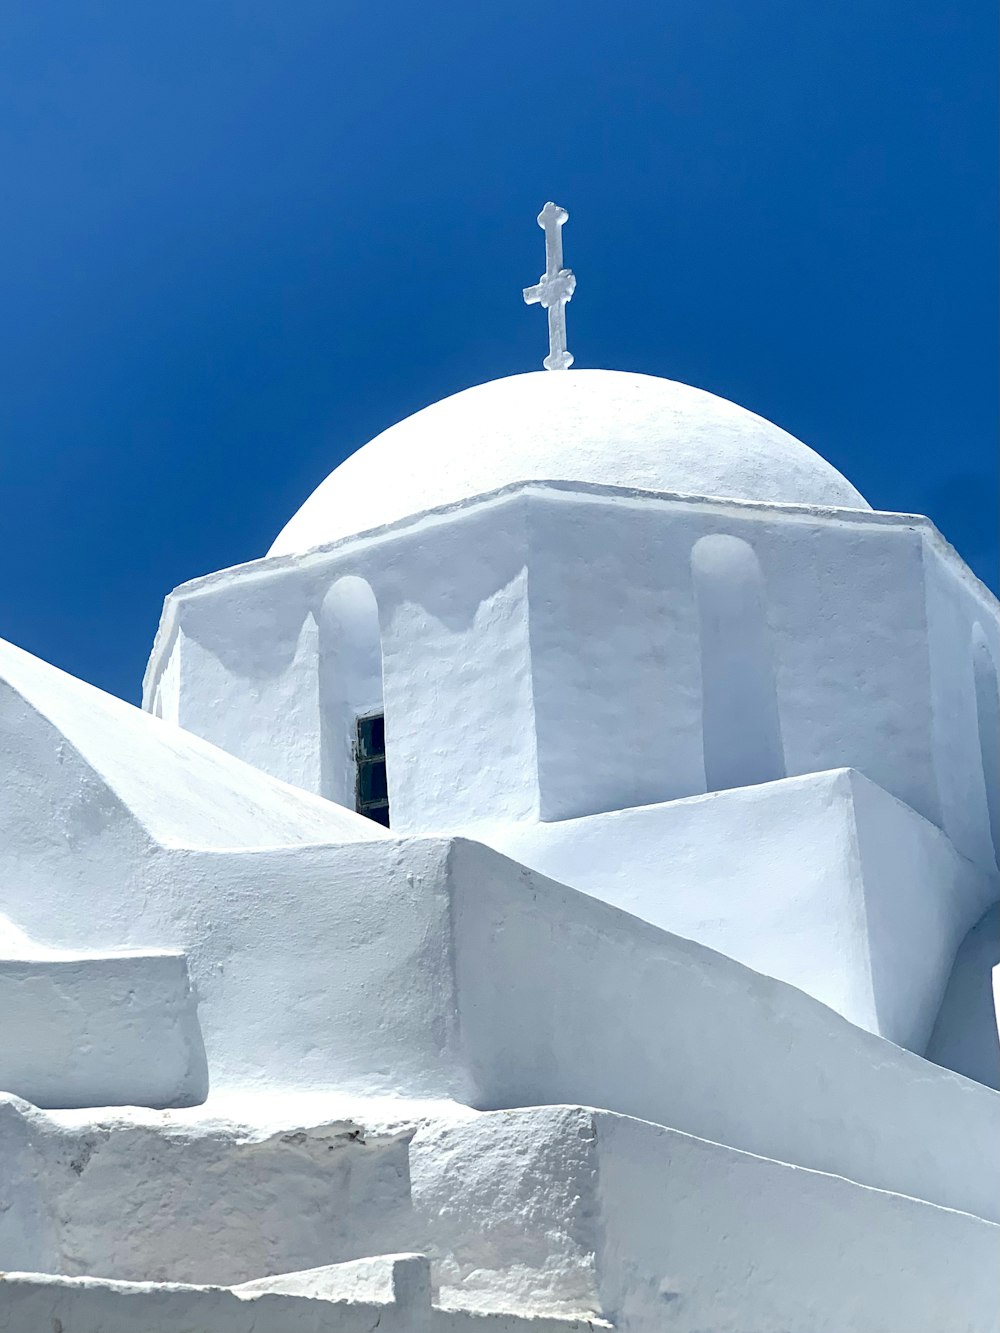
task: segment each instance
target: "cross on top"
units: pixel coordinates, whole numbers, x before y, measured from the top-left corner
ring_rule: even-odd
[[[548,312],[549,354],[542,363],[547,370],[567,369],[575,360],[566,347],[565,307],[575,291],[576,279],[571,270],[562,267],[562,245],[561,228],[568,219],[568,211],[550,201],[545,204],[537,219],[538,225],[545,231],[546,257],[546,270],[537,284],[523,290],[524,301],[528,304],[538,303]]]

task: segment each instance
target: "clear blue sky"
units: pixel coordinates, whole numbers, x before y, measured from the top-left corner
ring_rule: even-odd
[[[821,451],[879,508],[929,513],[980,576],[996,584],[995,0],[583,0],[577,4],[212,0],[7,1],[0,17],[0,323],[2,341],[0,634],[74,673],[134,700],[165,592],[185,579],[260,555],[299,503],[344,455],[399,417],[462,387],[539,364],[545,318],[519,295],[542,267],[536,210],[550,196],[570,208],[566,258],[580,279],[569,322],[577,365],[643,370],[712,389],[769,417]]]

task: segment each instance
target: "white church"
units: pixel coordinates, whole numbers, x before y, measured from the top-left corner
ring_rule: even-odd
[[[649,375],[570,368],[564,313],[576,281],[562,263],[563,209],[545,206],[546,273],[523,297],[548,311],[547,368],[472,387],[391,426],[338,466],[282,528],[267,555],[187,583],[167,596],[138,709],[0,642],[0,1329],[8,1333],[807,1333],[994,1333],[1000,1304],[1000,1063],[994,983],[998,958],[998,604],[926,518],[873,510],[844,476],[786,431],[710,393]]]

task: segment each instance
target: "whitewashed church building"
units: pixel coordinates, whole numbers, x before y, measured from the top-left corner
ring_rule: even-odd
[[[999,953],[997,603],[925,517],[874,511],[845,477],[786,431],[710,393],[649,375],[569,368],[564,309],[576,282],[561,260],[562,210],[546,205],[547,273],[524,295],[549,313],[547,368],[469,388],[389,428],[340,464],[281,530],[267,555],[183,585],[167,597],[139,710],[0,642],[0,1329],[10,1333],[721,1333],[994,1333],[999,1306],[1000,1059],[993,982]]]

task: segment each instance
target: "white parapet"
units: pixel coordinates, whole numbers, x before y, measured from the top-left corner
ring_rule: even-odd
[[[485,825],[475,830],[479,839],[516,860],[662,928],[708,945],[758,971],[793,984],[860,1026],[922,1055],[926,1048],[960,942],[998,895],[997,880],[959,854],[941,830],[854,770],[839,769],[666,802],[554,822]]]
[[[232,853],[178,852],[137,863],[136,909],[130,927],[154,939],[167,930],[191,939],[190,963],[211,1086],[219,1092],[259,1089],[451,1098],[482,1110],[567,1101],[602,1106],[762,1154],[988,1217],[996,1215],[991,1176],[1000,1152],[1000,1096],[861,1029],[795,988],[526,869],[475,842],[445,838],[388,839],[339,846]],[[54,930],[59,899],[24,906]]]
[[[137,1104],[158,1107],[193,1105],[204,1100],[208,1088],[205,1055],[184,954],[165,952],[75,955],[69,952],[40,951],[9,957],[0,943],[0,1088],[41,1106],[72,1107]]]
[[[485,1332],[481,1315],[460,1309],[443,1310],[432,1305],[429,1260],[418,1254],[378,1256],[302,1272],[283,1274],[233,1287],[121,1281],[88,1277],[72,1278],[32,1273],[0,1273],[0,1332],[5,1333],[66,1329],[76,1333],[134,1333],[141,1328],[163,1333],[359,1333],[475,1333]],[[497,1312],[488,1319],[489,1333],[587,1333],[610,1326],[603,1321],[539,1317]]]
[[[49,1181],[51,1202],[37,1207],[35,1248],[18,1251],[18,1268],[63,1265],[63,1277],[21,1272],[0,1283],[0,1331],[34,1333],[39,1311],[74,1333],[181,1333],[248,1333],[250,1327],[347,1333],[358,1327],[460,1333],[468,1329],[552,1331],[613,1326],[623,1333],[762,1333],[801,1328],[813,1333],[930,1333],[960,1327],[968,1333],[991,1333],[998,1296],[995,1254],[1000,1228],[970,1215],[747,1153],[646,1122],[574,1105],[477,1114],[413,1104],[358,1101],[349,1119],[305,1124],[286,1103],[284,1131],[225,1121],[218,1112],[128,1113],[89,1123],[82,1114],[22,1112],[29,1155],[6,1160]],[[393,1322],[403,1308],[412,1322]]]

